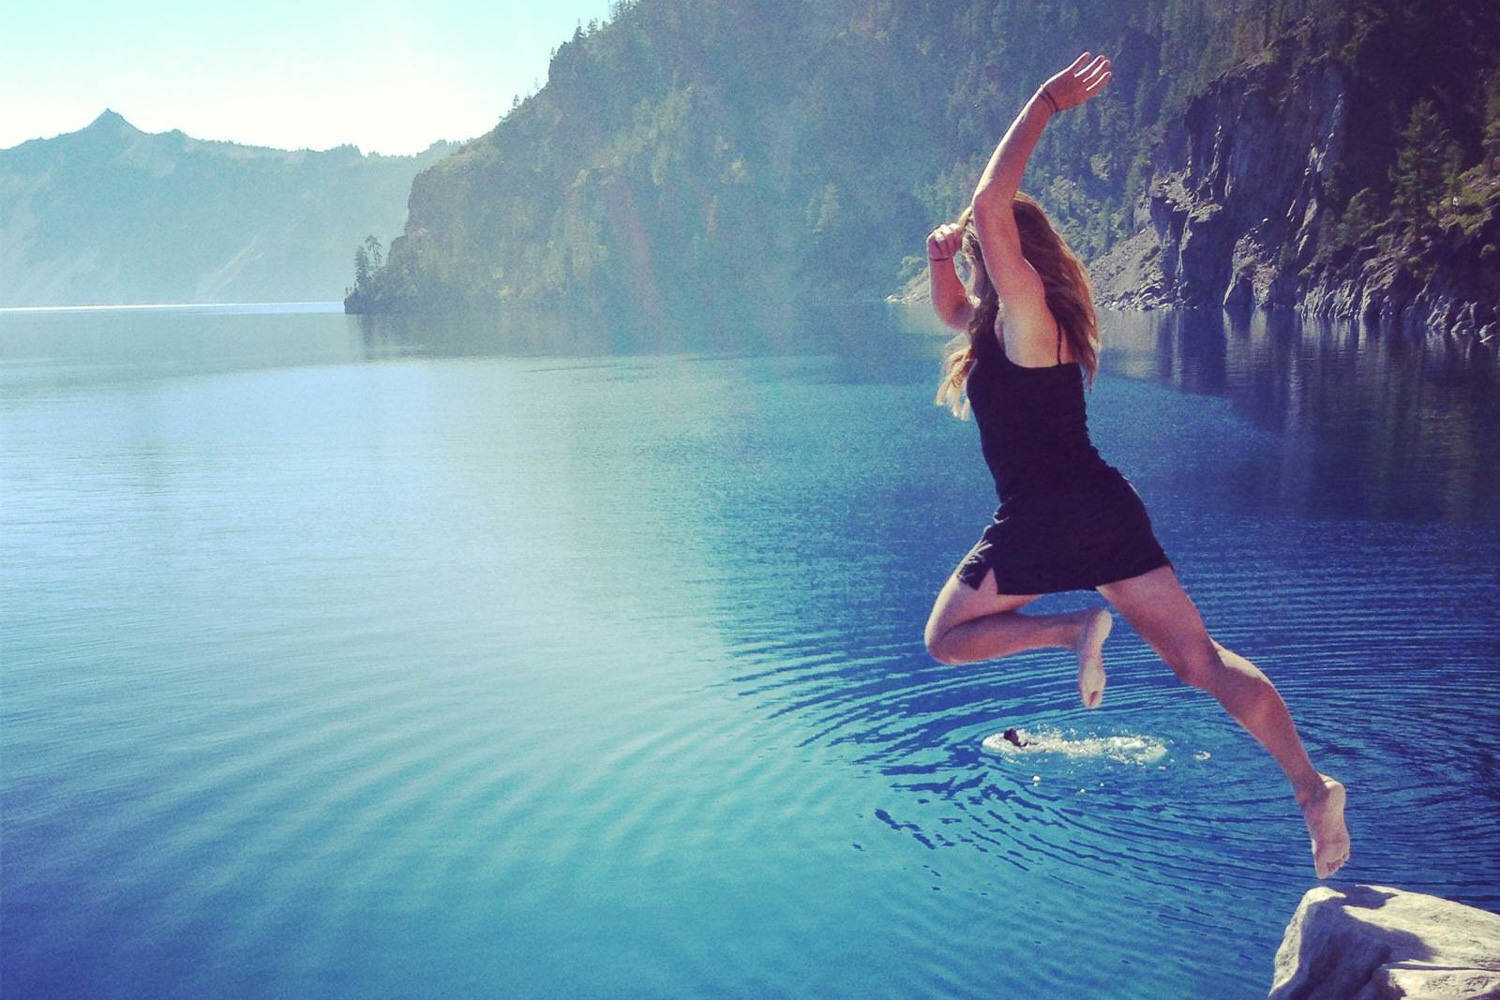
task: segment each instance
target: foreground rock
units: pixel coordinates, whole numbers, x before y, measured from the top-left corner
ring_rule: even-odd
[[[1276,957],[1273,987],[1267,1000],[1385,1000],[1390,997],[1417,1000],[1477,1000],[1500,997],[1500,915],[1432,896],[1381,886],[1364,885],[1341,889],[1322,886],[1310,890],[1303,898],[1288,927]]]

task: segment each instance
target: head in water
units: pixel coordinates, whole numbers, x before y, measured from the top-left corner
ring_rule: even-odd
[[[1032,197],[1018,191],[1012,202],[1023,255],[1042,279],[1046,302],[1069,345],[1073,358],[1082,366],[1086,382],[1091,383],[1098,367],[1099,337],[1090,281],[1082,262],[1055,231],[1042,208]],[[999,305],[998,295],[986,272],[971,207],[966,207],[957,221],[965,230],[960,251],[967,259],[969,295],[979,303],[967,331],[955,339],[946,358],[936,401],[962,418],[967,411],[964,387],[972,363],[975,337],[993,334]]]

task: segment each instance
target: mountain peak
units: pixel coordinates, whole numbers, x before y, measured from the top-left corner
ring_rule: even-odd
[[[107,108],[86,128],[90,131],[125,132],[135,132],[139,131],[117,112]]]

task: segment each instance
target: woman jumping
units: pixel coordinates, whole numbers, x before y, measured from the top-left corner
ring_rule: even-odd
[[[961,416],[971,407],[979,428],[983,456],[995,479],[1000,505],[991,523],[939,592],[925,629],[926,646],[936,660],[950,665],[997,658],[1032,649],[1059,646],[1077,655],[1079,693],[1086,708],[1100,705],[1106,681],[1101,652],[1114,618],[1101,607],[1066,614],[1024,615],[1018,611],[1042,593],[1097,588],[1185,683],[1208,691],[1266,748],[1288,777],[1310,833],[1317,876],[1333,875],[1350,856],[1350,840],[1343,818],[1345,787],[1314,769],[1278,691],[1253,663],[1213,641],[1155,537],[1144,504],[1128,480],[1100,457],[1088,438],[1083,388],[1097,371],[1098,334],[1088,275],[1034,200],[1018,192],[1023,169],[1049,117],[1097,95],[1110,76],[1109,59],[1085,52],[1032,96],[993,153],[960,220],[939,227],[927,237],[933,305],[942,321],[968,334],[947,358],[937,400]],[[965,288],[952,262],[961,251],[971,264],[970,288]]]

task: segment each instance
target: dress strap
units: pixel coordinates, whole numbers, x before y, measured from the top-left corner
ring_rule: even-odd
[[[1062,337],[1060,324],[1056,324],[1058,333],[1057,344],[1057,362],[1060,366],[1061,362],[1061,345]]]

